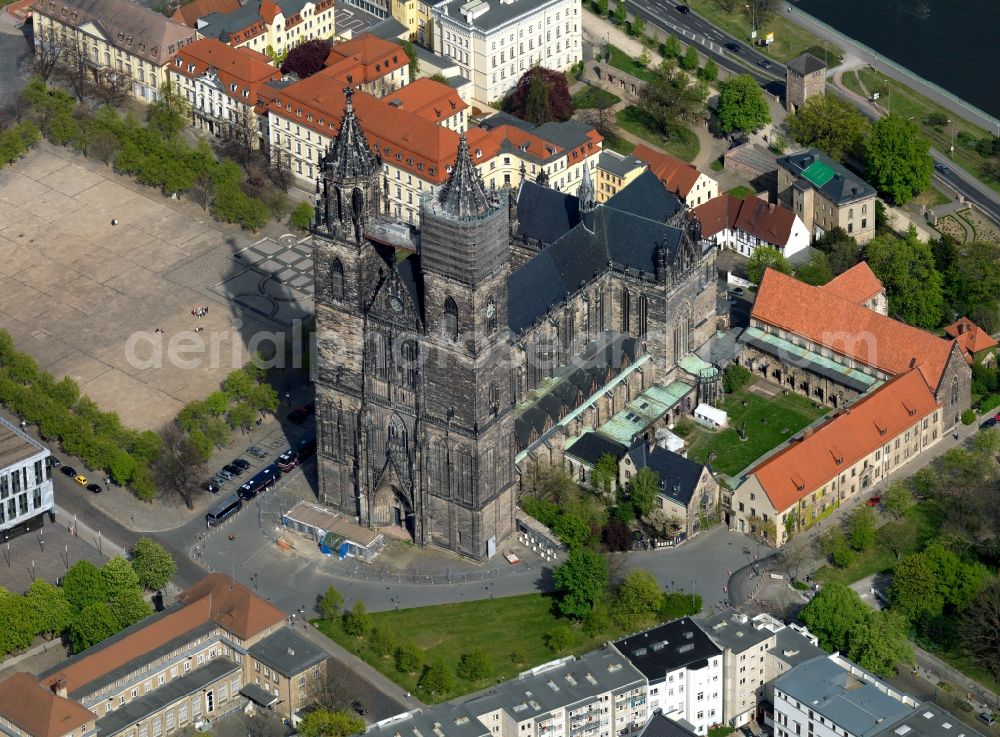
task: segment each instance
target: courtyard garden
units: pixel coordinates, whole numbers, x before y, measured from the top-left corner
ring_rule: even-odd
[[[712,431],[688,421],[679,424],[678,429],[688,437],[689,447],[688,458],[703,463],[710,463],[717,473],[734,476],[764,455],[828,412],[828,408],[821,406],[806,398],[796,394],[766,395],[755,383],[727,396],[720,407],[727,412],[729,427],[722,430]],[[741,440],[739,430],[745,428],[746,440]]]

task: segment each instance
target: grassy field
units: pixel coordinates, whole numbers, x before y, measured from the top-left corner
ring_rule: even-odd
[[[771,450],[827,412],[828,408],[818,407],[807,398],[794,394],[767,397],[745,390],[726,397],[721,407],[729,414],[729,428],[721,431],[711,431],[697,428],[690,438],[691,444],[688,455],[693,460],[704,463],[710,462],[715,470],[727,475],[735,475],[765,453]],[[739,439],[737,429],[745,424],[748,438],[745,442]]]
[[[888,78],[869,67],[843,74],[844,85],[854,92],[870,99],[872,92],[879,92],[878,105],[904,118],[912,118],[926,137],[931,140],[933,146],[943,152],[949,152],[954,134],[955,146],[953,160],[994,190],[1000,193],[1000,182],[984,177],[982,169],[987,160],[972,147],[963,142],[963,133],[976,140],[993,134],[960,118],[950,111],[904,85]],[[950,125],[932,125],[927,119],[933,115],[954,121]]]
[[[498,679],[506,680],[529,668],[565,655],[583,653],[599,646],[617,633],[604,632],[595,637],[588,637],[578,627],[574,627],[575,640],[567,651],[554,654],[545,646],[545,634],[558,623],[567,622],[555,616],[553,596],[540,594],[518,596],[382,612],[371,614],[372,624],[386,627],[398,643],[411,638],[425,653],[425,662],[441,659],[454,670],[462,655],[477,647],[485,651],[493,667],[493,677],[480,682],[471,682],[456,678],[457,686],[452,692],[435,696],[434,701],[439,702],[482,688]],[[416,692],[417,674],[399,674],[390,658],[377,655],[369,648],[367,640],[350,636],[343,631],[340,621],[320,620],[317,625],[324,633],[408,691]]]
[[[610,53],[609,63],[613,66],[634,76],[646,82],[654,81],[657,77],[656,73],[614,45],[609,45]]]
[[[743,198],[749,195],[754,195],[754,190],[750,186],[741,185],[729,190],[726,194],[739,198]]]
[[[611,134],[604,137],[603,146],[623,155],[631,155],[637,145],[623,138],[617,134]]]
[[[877,530],[875,547],[863,554],[856,554],[851,564],[843,569],[825,566],[812,575],[822,583],[837,582],[849,584],[877,573],[890,570],[896,564],[897,556],[886,544],[887,540],[901,538],[907,542],[902,551],[902,555],[920,551],[937,532],[940,526],[938,514],[930,503],[918,503],[909,509],[902,520],[889,522]]]
[[[758,26],[758,38],[769,32],[774,32],[774,42],[765,49],[759,49],[765,54],[777,60],[785,62],[814,47],[823,48],[823,40],[791,22],[780,13],[775,13],[769,21]],[[751,27],[751,20],[744,15],[743,2],[738,3],[739,11],[731,14],[726,11],[717,0],[688,0],[687,4],[697,13],[735,37],[749,43]],[[830,58],[840,58],[842,51],[828,42]]]
[[[692,161],[701,149],[697,136],[691,131],[684,128],[678,136],[666,139],[652,128],[646,115],[637,107],[630,105],[619,111],[617,118],[618,125],[624,130],[671,154],[688,162]]]
[[[604,109],[610,107],[619,102],[621,98],[614,94],[606,90],[588,85],[572,96],[573,105],[575,109]]]

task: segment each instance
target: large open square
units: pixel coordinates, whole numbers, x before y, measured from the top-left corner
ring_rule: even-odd
[[[102,409],[118,412],[124,424],[141,429],[157,429],[187,403],[217,389],[224,375],[245,363],[253,337],[285,331],[292,318],[311,313],[310,285],[300,285],[301,273],[285,280],[272,268],[257,268],[265,253],[246,260],[247,249],[262,238],[213,221],[209,214],[190,201],[172,199],[119,175],[102,163],[44,143],[17,164],[0,170],[0,325],[12,334],[16,346],[57,377],[71,376]],[[281,238],[278,225],[267,255],[281,262],[282,250],[293,252],[297,238]],[[305,254],[294,252],[295,267],[306,263]],[[210,308],[203,318],[191,314],[199,307]]]

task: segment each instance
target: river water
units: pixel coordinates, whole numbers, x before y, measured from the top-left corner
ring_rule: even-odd
[[[798,0],[797,6],[851,38],[861,42],[897,63],[996,117],[1000,117],[1000,0]]]

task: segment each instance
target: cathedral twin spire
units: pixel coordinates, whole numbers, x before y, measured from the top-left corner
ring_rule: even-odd
[[[483,216],[496,209],[496,205],[487,193],[481,175],[472,160],[465,134],[461,133],[456,161],[449,178],[438,194],[438,200],[443,211],[455,217],[463,218]]]
[[[339,180],[366,179],[378,172],[380,166],[376,157],[372,152],[354,110],[353,101],[354,89],[349,87],[344,90],[345,101],[343,115],[338,135],[331,145],[325,161],[325,171]]]

